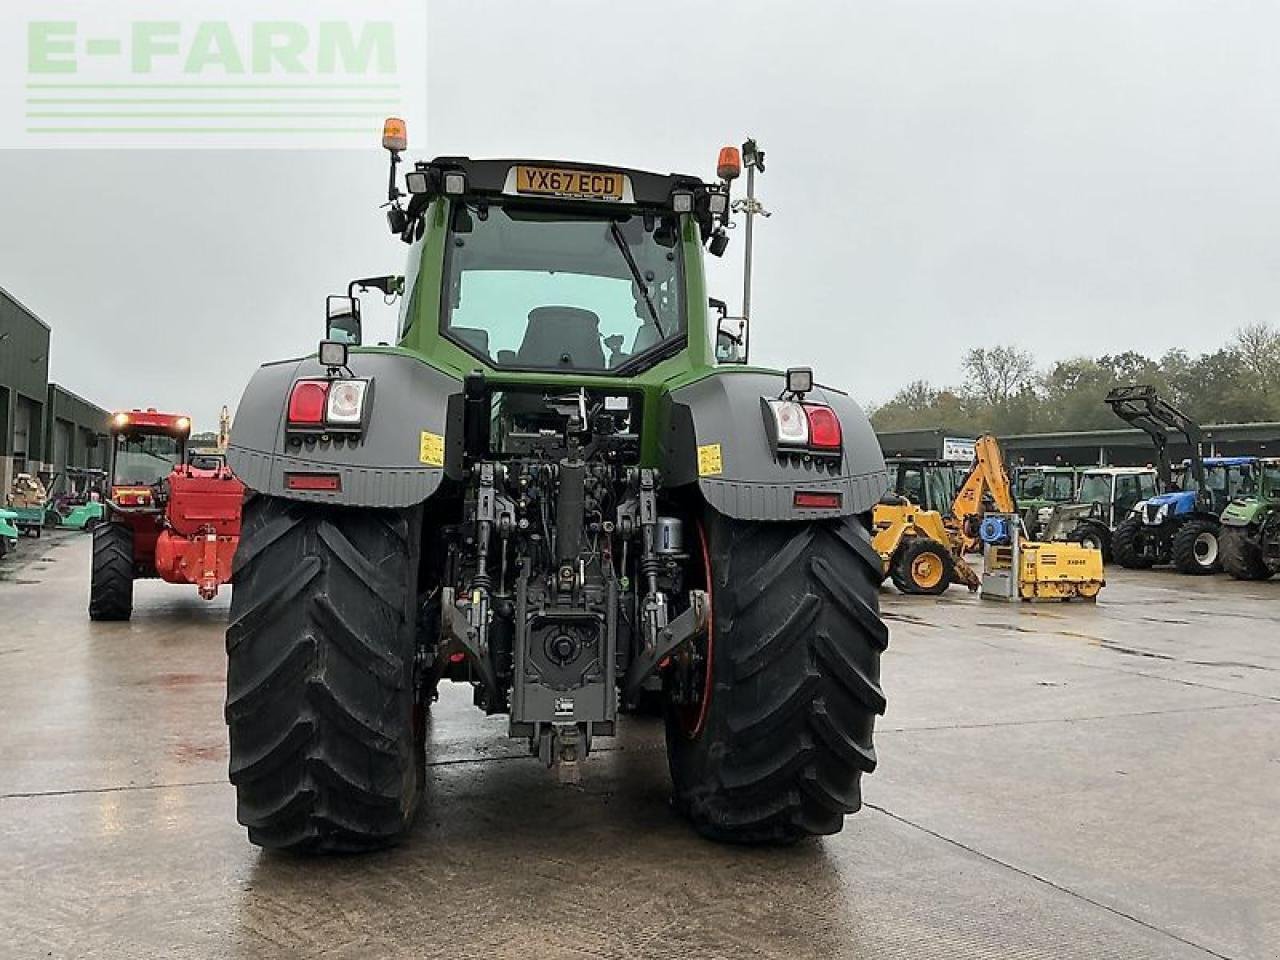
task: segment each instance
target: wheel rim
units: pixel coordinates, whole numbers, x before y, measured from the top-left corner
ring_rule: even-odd
[[[943,565],[939,557],[931,552],[926,552],[916,557],[911,564],[911,574],[913,582],[920,588],[929,589],[936,587],[941,581],[943,574]]]
[[[1206,530],[1197,536],[1194,545],[1194,553],[1196,561],[1200,566],[1206,567],[1211,566],[1217,561],[1219,549],[1217,536]]]
[[[1087,535],[1081,539],[1081,545],[1090,549],[1101,550],[1101,545],[1097,538],[1091,535]]]
[[[677,718],[686,737],[691,740],[697,740],[706,725],[713,688],[714,647],[715,629],[714,621],[713,572],[711,567],[708,541],[704,523],[699,519],[697,526],[699,541],[703,563],[707,610],[706,649],[701,701],[696,705],[682,705],[676,708]]]

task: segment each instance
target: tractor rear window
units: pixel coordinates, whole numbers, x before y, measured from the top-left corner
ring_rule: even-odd
[[[151,486],[163,480],[182,457],[182,442],[176,437],[165,434],[149,434],[145,435],[122,435],[117,437],[115,455],[113,484],[119,486]]]
[[[484,211],[458,204],[453,211],[447,260],[442,329],[445,335],[496,368],[604,372],[627,366],[684,335],[678,221],[671,215],[579,215],[556,211],[490,206]]]

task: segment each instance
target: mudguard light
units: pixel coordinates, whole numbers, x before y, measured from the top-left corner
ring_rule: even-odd
[[[336,425],[359,425],[362,421],[368,384],[368,380],[338,380],[331,383],[328,391],[326,417],[328,423]]]
[[[329,382],[324,380],[301,380],[295,383],[290,394],[288,406],[288,421],[291,425],[312,426],[322,426],[324,422],[326,406],[330,387]]]
[[[809,446],[810,430],[809,420],[802,405],[794,401],[770,400],[768,406],[773,418],[774,431],[777,444],[781,447],[794,447],[803,448]]]
[[[830,407],[812,404],[803,404],[804,410],[807,415],[811,447],[816,450],[837,451],[842,448],[842,429],[838,418]]]

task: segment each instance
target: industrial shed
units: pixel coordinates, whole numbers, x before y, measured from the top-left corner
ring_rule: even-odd
[[[1010,435],[999,438],[1007,459],[1012,463],[1041,464],[1138,466],[1152,462],[1151,439],[1139,429],[1121,429]],[[1280,422],[1260,422],[1244,424],[1216,424],[1203,426],[1205,455],[1239,455],[1280,456]],[[943,428],[879,432],[877,436],[885,456],[941,457],[946,438],[963,438],[965,434]],[[1170,436],[1169,455],[1175,462],[1190,455],[1189,446],[1177,436]]]
[[[103,467],[107,453],[108,411],[58,385],[48,383],[51,328],[11,294],[0,287],[0,491],[7,490],[15,473],[22,472],[60,471],[68,467]]]

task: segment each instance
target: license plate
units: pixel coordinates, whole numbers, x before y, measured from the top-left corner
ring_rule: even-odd
[[[570,198],[619,201],[623,199],[625,176],[620,173],[526,166],[516,166],[516,188],[518,193],[553,196]]]

